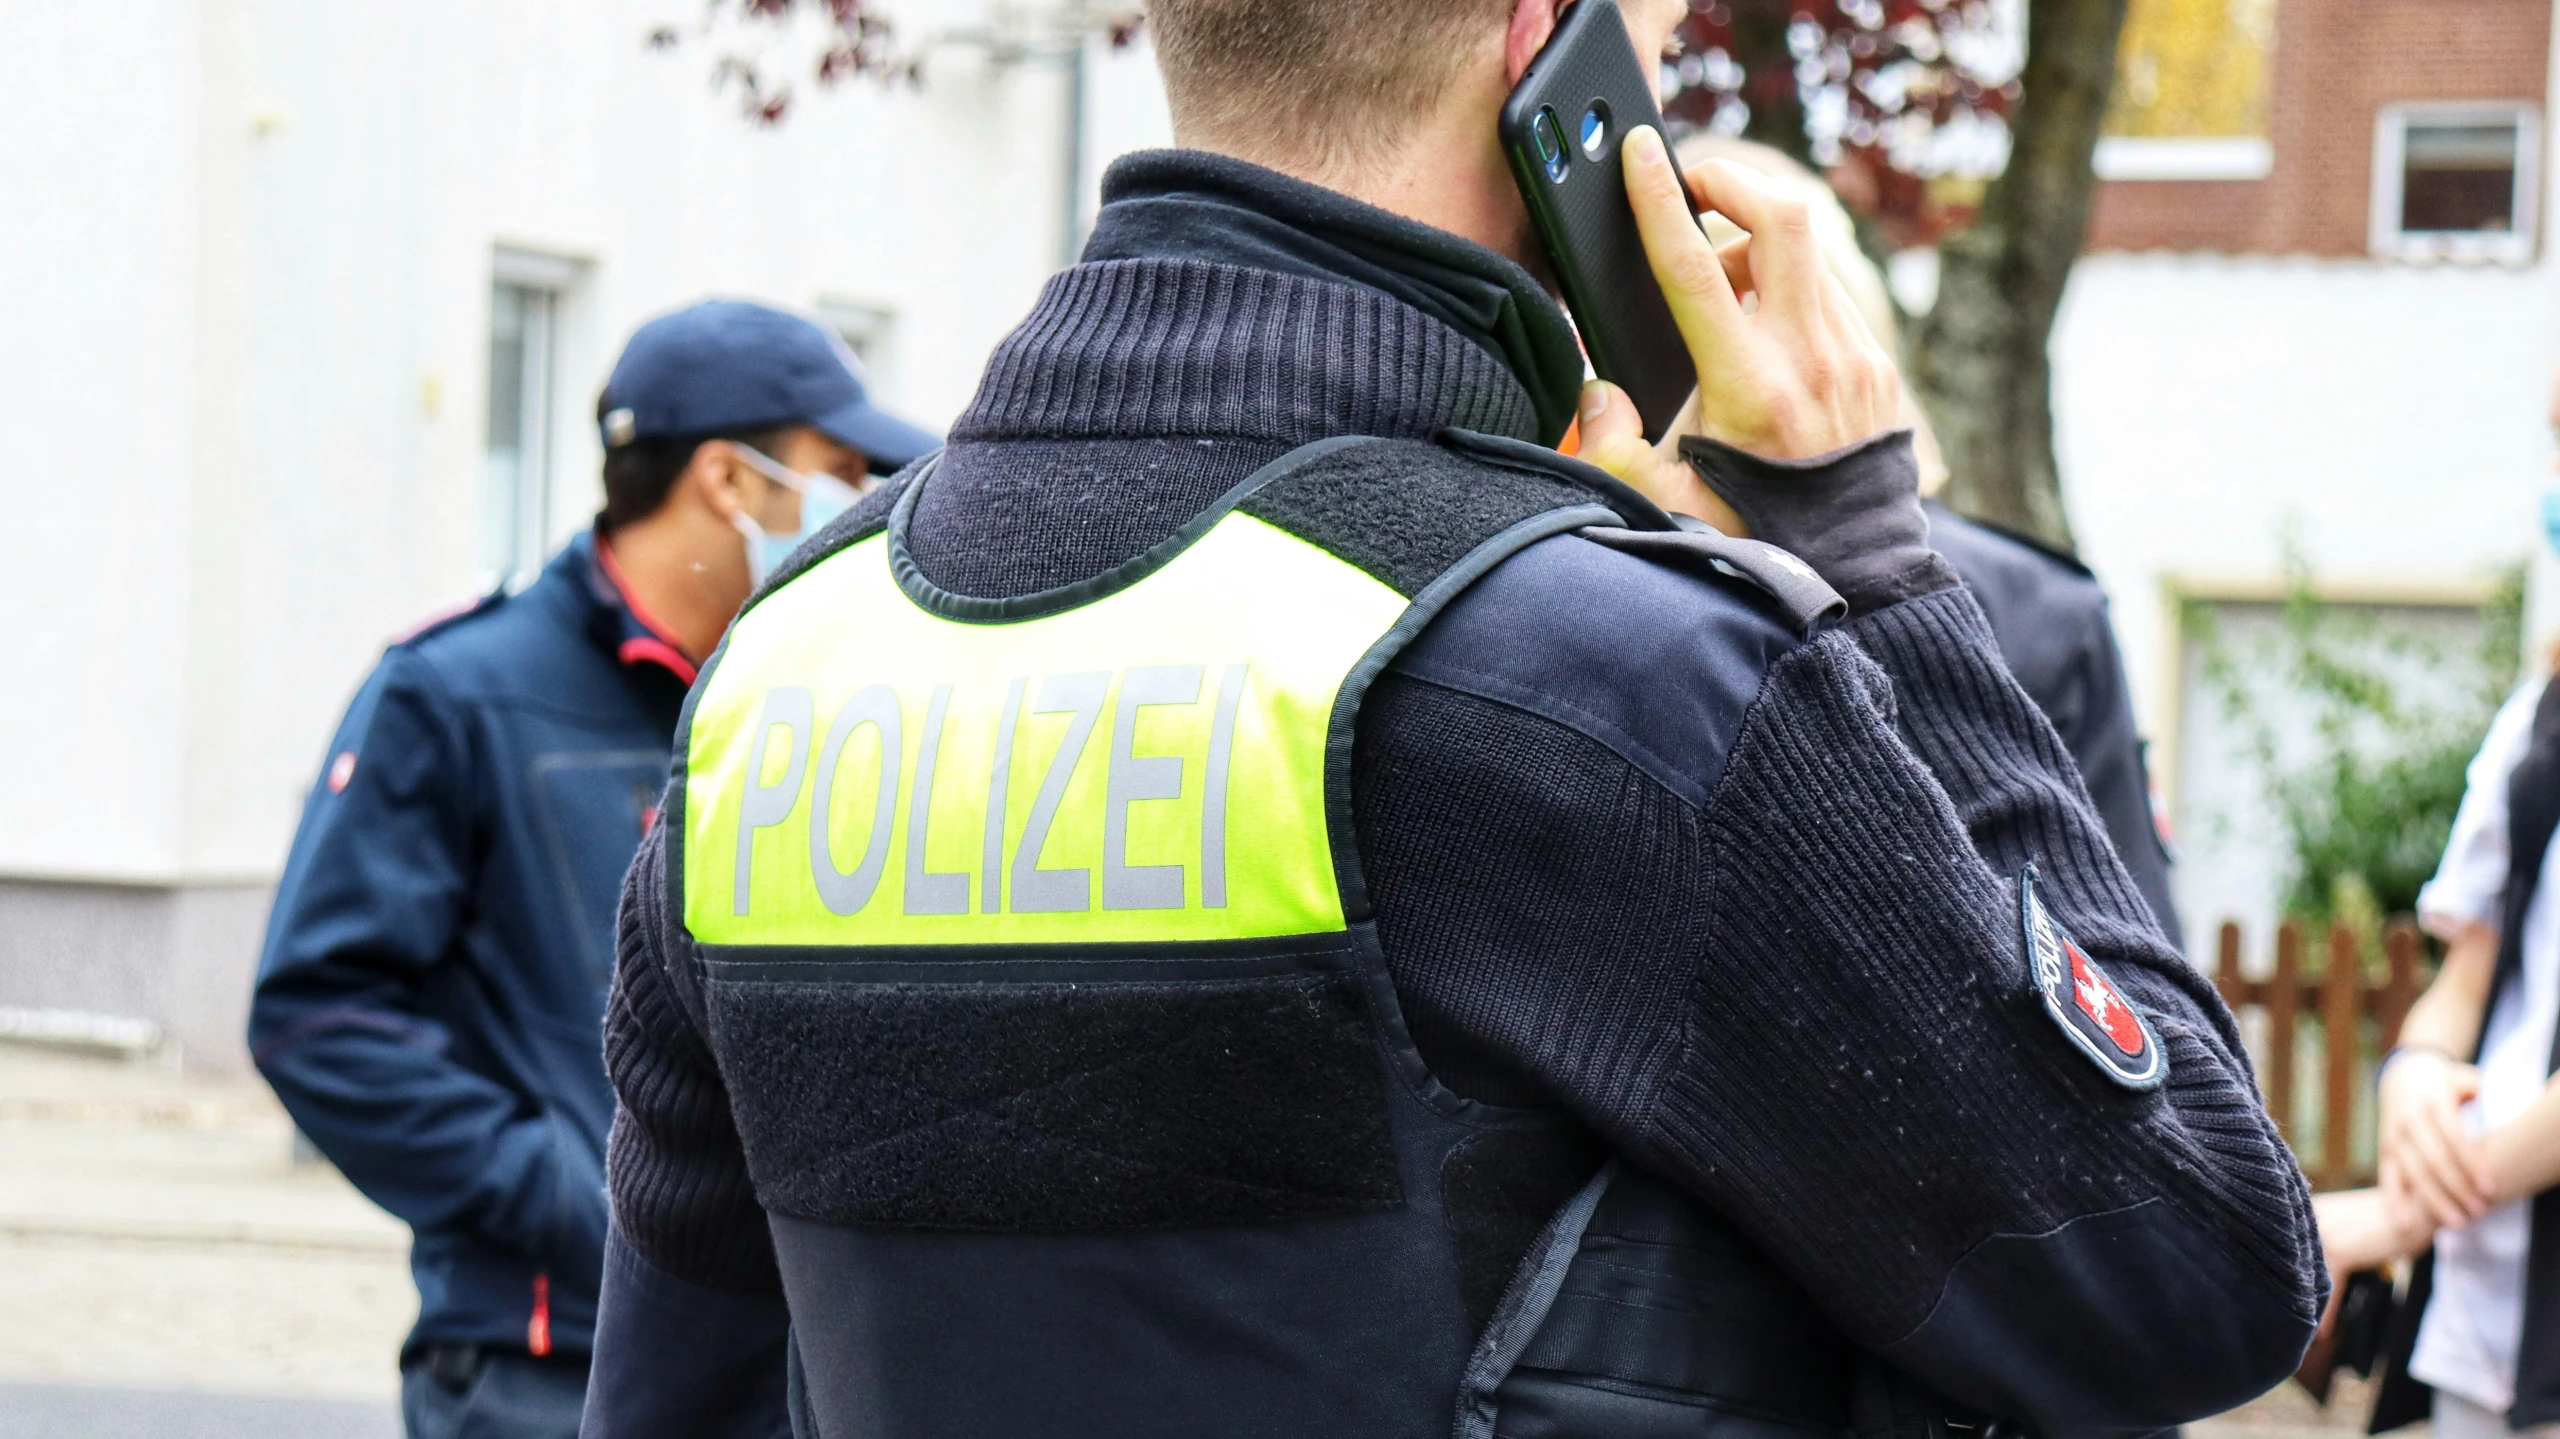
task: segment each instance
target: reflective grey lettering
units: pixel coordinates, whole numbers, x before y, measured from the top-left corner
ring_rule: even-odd
[[[1027,913],[1081,912],[1090,908],[1090,869],[1082,867],[1052,870],[1039,867],[1038,860],[1068,783],[1085,748],[1107,692],[1109,677],[1107,671],[1050,676],[1043,681],[1033,713],[1074,715],[1067,732],[1042,782],[1011,865],[1012,911]]]
[[[845,917],[859,912],[870,900],[884,870],[903,759],[900,707],[895,693],[885,685],[872,685],[854,696],[834,717],[818,761],[811,817],[811,872],[821,900],[832,914]],[[829,822],[838,760],[853,731],[866,723],[876,728],[880,741],[877,794],[872,826],[858,867],[849,873],[838,868],[832,855]]]
[[[814,726],[814,701],[810,690],[800,687],[778,687],[768,691],[759,715],[746,776],[747,786],[740,805],[733,913],[741,917],[750,913],[751,868],[755,831],[784,821],[796,801],[805,772],[809,739]],[[762,782],[770,737],[777,726],[789,732],[790,755],[782,778],[770,786]]]
[[[1202,901],[1205,908],[1224,908],[1227,903],[1226,866],[1226,825],[1228,784],[1235,720],[1249,665],[1240,663],[1224,667],[1207,759],[1202,816]]]
[[[1181,794],[1183,761],[1179,756],[1137,756],[1133,751],[1137,711],[1143,706],[1192,705],[1198,700],[1203,665],[1134,667],[1124,673],[1115,710],[1114,731],[1107,776],[1104,821],[1103,908],[1107,910],[1180,909],[1184,901],[1184,867],[1178,864],[1132,866],[1125,862],[1128,805],[1136,801],[1174,799]]]
[[[1013,744],[1026,684],[1025,679],[1017,678],[1009,683],[995,741],[984,831],[981,889],[983,914],[999,913],[1002,906],[1004,852],[1003,848]]]
[[[927,869],[928,834],[936,765],[953,685],[941,684],[932,693],[910,801],[903,901],[904,913],[931,915],[968,913],[969,874],[965,871],[934,872]]]

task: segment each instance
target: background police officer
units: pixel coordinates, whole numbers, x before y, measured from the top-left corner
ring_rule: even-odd
[[[584,1390],[606,1223],[602,1157],[612,1098],[597,1056],[619,880],[655,812],[669,740],[687,687],[767,563],[765,549],[801,528],[802,492],[820,475],[855,484],[911,461],[936,441],[871,406],[843,345],[811,322],[757,305],[709,302],[654,320],[633,335],[599,403],[606,446],[604,511],[520,593],[499,592],[392,645],[351,706],[309,800],[273,910],[249,1025],[254,1059],[302,1130],[367,1195],[412,1225],[421,1314],[402,1355],[404,1413],[411,1436],[574,1434]]]

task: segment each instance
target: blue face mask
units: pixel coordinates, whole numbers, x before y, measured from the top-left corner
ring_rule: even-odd
[[[788,533],[771,533],[742,511],[732,520],[747,542],[751,580],[757,586],[811,535],[852,506],[865,491],[830,474],[805,474],[794,471],[747,445],[732,443],[748,464],[769,480],[801,496],[801,525]]]
[[[867,480],[861,487],[851,484],[831,474],[820,473],[804,476],[806,486],[802,492],[803,535],[814,535],[851,507],[876,484],[877,480]]]
[[[741,511],[732,517],[732,523],[743,538],[751,588],[760,589],[768,575],[794,550],[802,537],[798,531],[777,536],[767,531],[750,516]]]
[[[2560,553],[2560,487],[2545,491],[2542,497],[2541,511],[2546,540],[2555,553]]]
[[[809,522],[810,477],[804,476],[748,445],[732,441],[732,446],[747,463],[769,481],[802,496],[802,523],[799,529],[780,533],[770,532],[742,509],[731,517],[744,541],[751,584],[759,589],[768,575],[779,566],[815,526]]]

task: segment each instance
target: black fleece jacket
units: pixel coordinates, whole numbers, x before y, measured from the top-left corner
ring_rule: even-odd
[[[1415,1038],[1444,1081],[1486,1099],[1559,1102],[1616,1151],[1686,1187],[1734,1219],[1849,1334],[1958,1401],[2056,1434],[2136,1434],[2239,1403],[2290,1372],[2326,1294],[2303,1178],[2262,1110],[2230,1015],[2159,934],[2052,730],[2005,670],[1979,610],[1926,545],[1906,443],[1893,436],[1809,466],[1775,466],[1703,445],[1691,457],[1767,538],[1800,552],[1853,602],[1849,622],[1783,652],[1718,654],[1669,599],[1647,611],[1634,588],[1531,611],[1512,649],[1568,659],[1507,699],[1431,663],[1431,633],[1375,683],[1360,713],[1351,782],[1356,824],[1387,960]],[[1563,321],[1524,271],[1485,250],[1248,165],[1192,154],[1156,154],[1114,166],[1094,247],[1001,347],[915,512],[908,542],[927,578],[961,594],[1015,596],[1097,574],[1169,534],[1245,474],[1288,448],[1336,433],[1427,438],[1446,425],[1551,440],[1574,380],[1547,343]],[[757,1434],[776,1422],[785,1304],[719,1069],[701,1030],[698,981],[653,840],[627,890],[607,1056],[623,1101],[610,1156],[615,1218],[588,1435]],[[2041,901],[2147,1022],[2168,1057],[2165,1084],[2142,1091],[2112,1082],[2039,1003],[2020,923],[2020,874],[2033,862]],[[1726,682],[1748,678],[1707,767],[1645,749],[1648,699]],[[1567,535],[1506,562],[1433,626],[1490,626],[1489,607],[1536,594],[1540,564],[1602,574]],[[883,495],[839,523],[869,523]]]

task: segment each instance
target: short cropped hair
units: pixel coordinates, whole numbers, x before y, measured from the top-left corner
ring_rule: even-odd
[[[605,505],[596,518],[595,528],[606,535],[659,511],[701,445],[715,439],[736,441],[771,456],[793,427],[788,425],[757,430],[640,438],[606,449],[602,471]],[[610,407],[599,397],[599,422]]]
[[[1504,0],[1149,0],[1147,15],[1176,125],[1230,143],[1250,139],[1254,148],[1296,151],[1325,161],[1391,152],[1405,132],[1405,122],[1434,108],[1473,47],[1504,29],[1512,5]]]

